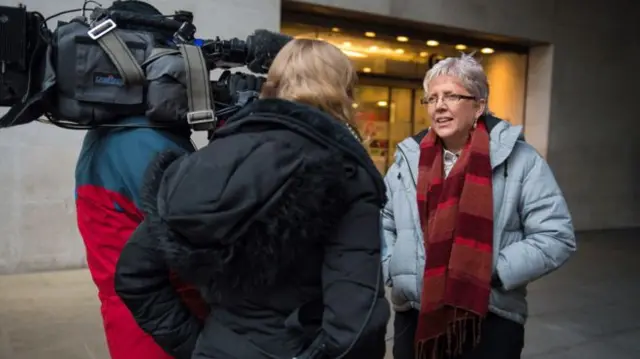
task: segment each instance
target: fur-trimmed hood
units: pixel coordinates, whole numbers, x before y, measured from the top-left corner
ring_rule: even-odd
[[[239,127],[249,124],[254,124],[263,121],[281,125],[301,134],[320,145],[327,148],[333,148],[363,167],[373,178],[380,179],[379,172],[365,148],[348,129],[345,124],[319,109],[307,105],[279,99],[264,99],[252,103],[227,121],[224,127],[215,134],[213,138],[220,138],[237,132]],[[386,192],[383,180],[375,184],[382,193]]]
[[[170,267],[186,281],[198,285],[209,300],[217,302],[253,293],[272,286],[294,270],[294,263],[318,248],[319,243],[332,233],[350,200],[344,186],[356,168],[365,169],[379,194],[380,204],[384,203],[384,185],[381,177],[364,149],[345,125],[315,108],[282,100],[259,100],[233,117],[215,134],[211,143],[195,153],[182,157],[166,152],[149,168],[143,190],[143,207]]]

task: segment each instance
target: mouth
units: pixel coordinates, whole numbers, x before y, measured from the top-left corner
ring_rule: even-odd
[[[451,117],[437,117],[435,120],[436,123],[439,124],[444,124],[453,121],[453,118]]]

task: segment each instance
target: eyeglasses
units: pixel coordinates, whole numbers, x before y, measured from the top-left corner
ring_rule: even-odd
[[[464,99],[465,100],[476,100],[476,97],[472,96],[456,94],[444,94],[442,98],[443,103],[448,106],[457,104]],[[436,96],[432,96],[424,99],[424,97],[420,99],[420,103],[424,105],[436,105],[439,98]]]

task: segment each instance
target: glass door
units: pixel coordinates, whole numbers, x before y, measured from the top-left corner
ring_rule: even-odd
[[[413,90],[406,88],[391,88],[390,114],[389,123],[390,130],[389,132],[388,155],[388,166],[390,166],[394,159],[393,157],[398,144],[405,139],[413,134],[413,123],[412,119],[413,111],[412,105],[413,101]]]
[[[358,86],[355,90],[354,96],[356,111],[356,121],[360,131],[367,141],[367,148],[370,155],[377,168],[382,173],[386,172],[388,156],[389,140],[389,88],[382,86]]]
[[[418,133],[430,127],[431,123],[430,119],[428,115],[426,107],[420,103],[420,99],[425,95],[423,89],[416,89],[414,92],[414,103],[413,101],[414,114],[413,118],[414,122],[414,134]]]
[[[362,134],[367,140],[368,151],[379,171],[384,174],[393,162],[398,143],[430,126],[430,122],[425,107],[419,102],[423,94],[422,88],[378,85],[359,85],[354,92],[357,124]]]

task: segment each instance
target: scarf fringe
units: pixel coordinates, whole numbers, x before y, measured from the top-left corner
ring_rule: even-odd
[[[417,342],[415,350],[416,355],[415,359],[452,359],[461,356],[467,350],[473,350],[480,342],[482,331],[482,318],[474,316],[464,318],[460,318],[448,324],[446,332],[434,338],[428,340]],[[473,340],[468,347],[467,343],[469,339]],[[473,338],[467,338],[469,333]]]

